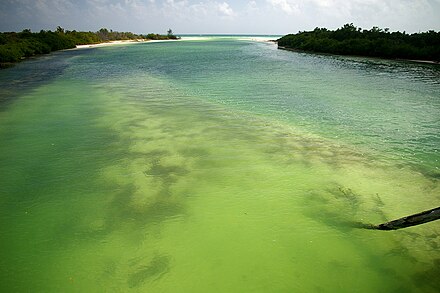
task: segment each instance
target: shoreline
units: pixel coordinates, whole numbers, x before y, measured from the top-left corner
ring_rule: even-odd
[[[198,41],[209,40],[217,37],[215,36],[192,36],[188,37],[184,36],[179,39],[175,40],[176,39],[159,40],[141,39],[125,40],[121,40],[111,41],[93,44],[80,45],[76,45],[76,47],[71,49],[65,49],[68,50],[94,48],[110,46],[117,45],[131,44],[142,43],[155,43],[162,42],[185,41]],[[241,36],[237,38],[240,40],[269,43],[277,43],[272,38],[266,37],[243,37]]]
[[[137,39],[133,40],[121,40],[105,42],[92,44],[78,45],[76,45],[76,48],[71,48],[74,49],[80,49],[89,48],[102,47],[116,45],[120,44],[135,43],[146,42],[149,40],[143,39]]]
[[[82,49],[90,48],[103,47],[117,45],[131,44],[142,43],[148,43],[165,42],[178,41],[176,40],[170,40],[172,39],[166,40],[160,40],[140,39],[134,39],[130,40],[120,40],[105,42],[93,44],[80,45],[76,45],[76,48],[69,49],[67,50]]]
[[[288,51],[300,53],[304,53],[321,55],[334,56],[340,56],[368,58],[387,60],[402,61],[416,63],[423,64],[440,65],[440,62],[431,60],[425,60],[405,59],[394,59],[376,56],[353,55],[346,55],[336,54],[321,52],[317,52],[301,50],[287,47],[281,46],[278,45],[278,49]]]
[[[177,39],[164,39],[160,40],[148,39],[140,39],[118,40],[91,44],[77,45],[72,48],[57,50],[51,52],[46,54],[38,54],[28,57],[23,57],[20,61],[16,62],[0,62],[0,70],[12,67],[21,61],[24,61],[33,58],[49,54],[58,51],[79,50],[97,48],[110,46],[121,45],[133,44],[146,43],[171,42],[178,41],[200,41],[209,40],[218,36],[205,36],[184,36]],[[254,36],[245,37],[241,36],[237,36],[239,40],[243,40],[256,42],[269,43],[276,43],[273,39],[268,37]],[[225,37],[230,37],[229,35]]]

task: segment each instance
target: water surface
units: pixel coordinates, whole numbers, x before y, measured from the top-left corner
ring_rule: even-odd
[[[440,70],[436,66],[384,60],[302,54],[277,50],[275,45],[236,38],[211,38],[195,41],[136,44],[61,52],[22,63],[13,68],[0,71],[0,223],[0,288],[6,292],[395,292],[439,292],[440,228],[436,222],[392,232],[355,229],[355,222],[378,223],[438,206],[440,201],[439,169],[440,117]]]

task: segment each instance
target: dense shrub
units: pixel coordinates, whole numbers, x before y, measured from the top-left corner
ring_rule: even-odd
[[[440,61],[440,32],[430,31],[421,33],[409,34],[398,32],[391,32],[387,29],[383,30],[374,26],[371,30],[363,30],[354,26],[353,24],[347,24],[340,28],[334,31],[328,30],[324,28],[317,28],[313,31],[301,32],[294,34],[290,34],[278,39],[278,45],[281,47],[314,52],[347,55],[354,55],[378,57],[409,59],[418,59]]]
[[[152,39],[156,40],[171,39],[178,39],[169,30],[168,35],[148,34],[147,36],[134,34],[129,32],[117,32],[103,28],[96,32],[88,32],[66,31],[58,26],[55,32],[42,30],[38,33],[32,33],[28,28],[19,33],[11,32],[0,33],[0,65],[7,63],[14,63],[28,57],[40,54],[46,54],[53,51],[73,48],[77,45],[82,45],[98,43],[117,40],[144,39]]]

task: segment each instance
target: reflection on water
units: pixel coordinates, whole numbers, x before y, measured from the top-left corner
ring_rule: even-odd
[[[16,97],[0,115],[0,171],[2,175],[0,194],[1,221],[0,286],[4,291],[71,292],[127,291],[142,292],[261,292],[276,291],[321,292],[392,292],[435,292],[438,287],[439,225],[433,223],[394,232],[357,229],[356,223],[379,223],[433,207],[439,199],[440,189],[436,170],[438,154],[434,152],[440,126],[436,123],[438,84],[411,78],[420,66],[388,62],[402,73],[397,76],[370,61],[280,52],[270,45],[230,40],[218,41],[144,44],[105,48],[64,56],[68,66],[52,80],[18,93]],[[404,133],[412,127],[420,132],[412,148],[405,135],[395,135],[393,128],[396,122]],[[407,160],[404,156],[406,150],[421,149],[413,156],[420,158],[425,154],[434,161]],[[408,129],[399,124],[409,118]],[[394,116],[387,110],[399,106]],[[417,124],[412,124],[421,112],[423,116]],[[392,136],[395,142],[384,142],[384,138]],[[421,108],[412,108],[418,98]],[[7,80],[8,71],[1,71]]]

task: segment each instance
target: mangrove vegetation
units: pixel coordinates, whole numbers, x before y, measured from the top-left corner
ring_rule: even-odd
[[[383,29],[375,27],[369,30],[364,30],[355,26],[352,23],[335,30],[329,30],[325,28],[316,28],[312,31],[305,31],[294,34],[289,34],[277,40],[279,48],[296,50],[310,52],[335,54],[344,55],[352,55],[398,59],[428,60],[440,62],[440,32],[436,32],[432,30],[425,32],[409,34],[405,32],[392,32],[387,28]]]
[[[103,28],[96,32],[86,32],[65,30],[59,25],[55,31],[47,30],[42,30],[37,33],[32,32],[28,29],[18,32],[0,32],[0,67],[6,67],[25,58],[41,54],[46,54],[54,51],[74,48],[78,45],[82,45],[93,44],[118,40],[151,40],[178,39],[170,29],[166,35],[154,34],[140,35],[129,32],[119,32]]]

